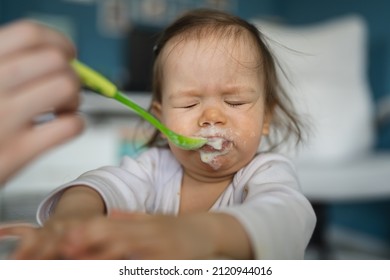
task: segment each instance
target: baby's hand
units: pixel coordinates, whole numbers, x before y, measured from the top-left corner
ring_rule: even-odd
[[[8,252],[7,258],[12,259],[35,259],[34,255],[40,251],[38,240],[38,228],[31,224],[14,223],[2,225],[0,229],[0,238],[8,239],[9,238],[13,238],[17,240],[17,244],[14,244],[13,252]]]
[[[65,244],[64,241],[65,232],[77,226],[82,222],[78,219],[71,218],[63,219],[56,218],[48,221],[44,226],[40,228],[30,224],[10,224],[0,228],[0,238],[5,237],[15,237],[19,239],[16,249],[10,254],[9,259],[35,259],[39,260],[44,259],[62,259],[63,257],[61,253]]]
[[[10,259],[15,250],[20,242],[20,237],[25,233],[35,228],[35,225],[28,223],[20,223],[14,222],[16,223],[5,223],[0,225],[0,253],[1,259]]]

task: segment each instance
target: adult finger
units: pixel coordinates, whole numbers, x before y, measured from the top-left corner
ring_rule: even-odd
[[[80,102],[80,84],[78,78],[72,70],[69,68],[63,71],[54,73],[50,75],[43,77],[39,80],[16,91],[14,95],[13,106],[21,110],[19,116],[23,119],[30,119],[38,114],[45,112],[51,109],[58,110],[64,108],[69,108],[69,104],[73,104]]]
[[[42,80],[20,90],[11,98],[7,97],[0,97],[0,124],[2,128],[0,139],[0,143],[2,143],[4,137],[8,138],[19,131],[23,127],[31,124],[36,117],[43,113],[50,111],[64,111],[74,109],[76,108],[80,101],[79,85],[78,81],[71,73],[69,75],[57,73],[50,77],[46,77],[44,81]]]
[[[25,85],[43,77],[48,76],[53,73],[71,69],[69,58],[67,58],[64,52],[57,48],[46,46],[36,50],[29,50],[19,54],[9,55],[0,61],[0,92],[2,95],[6,94],[10,95],[15,93],[20,86]]]
[[[50,45],[62,49],[69,59],[73,58],[75,55],[75,49],[70,40],[60,33],[54,30],[34,22],[26,20],[22,20],[11,23],[0,29],[0,51],[0,60],[4,57],[29,49],[38,47],[44,45]]]

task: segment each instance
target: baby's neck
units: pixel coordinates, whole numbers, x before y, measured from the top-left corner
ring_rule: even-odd
[[[197,177],[191,176],[191,174],[184,173],[183,176],[181,189],[180,196],[180,205],[179,214],[191,213],[196,212],[205,212],[209,210],[229,185],[231,182],[233,177],[231,176],[213,178]]]
[[[183,178],[187,177],[188,179],[189,180],[194,182],[198,184],[209,184],[211,185],[225,182],[229,182],[230,183],[233,179],[235,173],[229,172],[224,173],[213,170],[212,171],[211,166],[209,171],[193,171],[183,168]]]

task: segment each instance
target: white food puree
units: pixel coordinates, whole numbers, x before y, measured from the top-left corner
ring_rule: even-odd
[[[215,126],[210,126],[212,127],[205,128],[200,131],[200,136],[209,139],[205,147],[199,150],[200,156],[201,161],[209,165],[215,170],[219,169],[222,164],[218,161],[218,157],[224,155],[228,153],[230,149],[229,148],[230,146],[224,148],[224,143],[228,142],[230,137],[227,136],[226,130],[216,128]]]

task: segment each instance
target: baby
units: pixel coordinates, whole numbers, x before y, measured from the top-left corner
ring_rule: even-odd
[[[290,107],[277,79],[274,59],[261,34],[254,26],[239,18],[222,12],[207,10],[195,10],[187,13],[168,26],[158,41],[154,51],[156,56],[153,72],[153,92],[151,112],[173,131],[189,136],[200,136],[208,139],[208,144],[197,150],[183,150],[168,142],[157,131],[147,144],[150,148],[135,159],[125,157],[119,167],[104,167],[85,173],[75,180],[56,189],[41,203],[37,216],[42,228],[11,227],[3,230],[1,234],[13,233],[22,236],[20,247],[12,257],[33,259],[52,258],[95,259],[212,259],[218,258],[241,259],[302,259],[315,225],[315,215],[309,202],[301,193],[293,165],[287,158],[275,153],[259,151],[260,142],[268,137],[271,128],[279,128],[280,120],[284,121],[286,134],[294,132],[300,137],[300,125]]]

